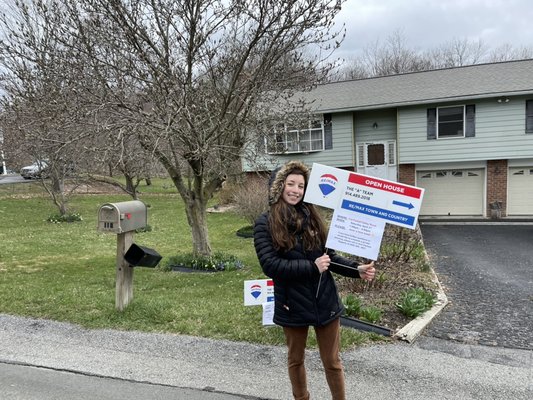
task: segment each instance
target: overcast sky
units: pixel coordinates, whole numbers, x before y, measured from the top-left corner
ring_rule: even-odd
[[[491,50],[509,42],[514,48],[533,46],[533,0],[355,0],[347,0],[336,18],[336,22],[345,23],[347,35],[336,56],[347,58],[359,54],[366,47],[378,40],[382,42],[396,30],[400,30],[408,47],[418,50],[424,50],[434,48],[456,38],[476,41],[480,38]]]

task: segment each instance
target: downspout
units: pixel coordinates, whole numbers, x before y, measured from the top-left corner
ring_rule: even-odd
[[[399,158],[400,152],[400,139],[399,141],[400,135],[399,113],[399,109],[397,106],[396,111],[396,144],[395,148],[396,154],[396,166],[397,164],[396,173],[396,182],[400,182],[400,156]],[[416,170],[415,172],[415,184],[416,182]]]
[[[355,113],[356,112],[352,111],[352,138],[351,136],[352,142],[352,161],[353,171],[357,171],[356,157],[357,151],[355,136],[356,135],[355,128]]]

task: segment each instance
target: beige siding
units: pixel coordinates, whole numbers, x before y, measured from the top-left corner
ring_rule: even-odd
[[[533,135],[525,133],[525,98],[512,98],[509,103],[499,103],[494,99],[476,101],[476,133],[474,138],[460,138],[433,140],[427,140],[426,117],[427,108],[438,106],[433,105],[403,108],[399,110],[399,137],[400,163],[407,163],[456,162],[497,159],[516,159],[530,157],[533,152]]]
[[[386,110],[382,110],[362,112],[355,113],[355,121],[354,125],[355,129],[355,138],[356,142],[372,142],[379,141],[396,140],[396,109],[390,109]],[[374,123],[377,123],[377,128],[373,127]]]

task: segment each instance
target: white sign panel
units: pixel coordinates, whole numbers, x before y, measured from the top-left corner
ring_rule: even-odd
[[[337,208],[346,186],[350,172],[336,168],[314,163],[311,172],[304,199],[305,202],[333,209]]]
[[[263,303],[272,302],[274,301],[274,285],[272,279],[262,279],[260,280],[248,280],[244,281],[244,305],[247,306],[262,305]]]
[[[268,326],[275,325],[273,321],[274,312],[274,308],[275,304],[274,301],[269,301],[271,302],[263,303],[263,305],[262,322],[263,326]]]
[[[326,247],[362,257],[372,260],[377,260],[380,248],[386,222],[382,220],[355,213],[339,208],[334,211],[326,243]]]

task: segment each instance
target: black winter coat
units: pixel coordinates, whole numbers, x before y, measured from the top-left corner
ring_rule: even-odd
[[[257,220],[254,227],[254,245],[261,266],[265,274],[274,280],[274,298],[275,302],[274,315],[274,323],[283,326],[319,326],[327,324],[341,315],[344,309],[342,302],[338,295],[336,284],[330,271],[349,277],[360,278],[357,269],[345,268],[336,264],[347,265],[353,268],[358,267],[356,263],[338,255],[332,250],[327,251],[332,263],[327,271],[322,274],[322,279],[314,261],[323,254],[324,249],[320,249],[310,252],[305,252],[301,239],[301,235],[297,235],[297,244],[294,249],[281,253],[274,248],[268,224],[268,213],[264,213]]]

